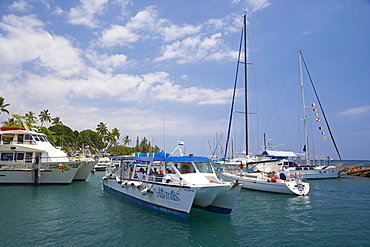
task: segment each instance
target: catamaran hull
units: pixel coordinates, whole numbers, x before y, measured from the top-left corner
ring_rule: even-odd
[[[185,218],[189,215],[196,193],[196,189],[188,186],[162,185],[162,184],[138,181],[134,180],[123,180],[122,182],[118,181],[114,178],[106,178],[103,182],[103,186],[105,190],[112,192],[129,200],[156,210],[179,216],[180,217]]]
[[[80,166],[82,165],[81,162],[49,162],[47,163],[42,163],[39,170],[31,168],[34,165],[27,163],[28,164],[22,163],[1,163],[0,166],[3,169],[0,169],[0,183],[3,184],[70,184],[75,176]]]
[[[227,184],[217,185],[206,187],[198,187],[196,196],[193,205],[194,207],[201,208],[205,210],[220,213],[226,214],[230,214],[233,208],[239,194],[241,188],[240,184],[228,183]]]
[[[85,181],[93,169],[95,165],[96,165],[98,161],[82,161],[84,162],[80,167],[75,176],[73,179],[73,181]]]
[[[221,187],[212,203],[205,207],[199,207],[205,210],[224,214],[229,214],[231,213],[241,189],[242,188],[240,183],[233,183],[226,186]],[[196,205],[194,206],[198,207],[200,206]]]

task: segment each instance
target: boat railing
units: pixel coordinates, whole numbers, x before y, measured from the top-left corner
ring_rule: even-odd
[[[63,170],[61,171],[67,170],[70,168],[78,168],[80,164],[81,163],[75,162],[77,163],[71,162],[66,163],[64,162],[45,162],[39,164],[40,169],[58,169]],[[0,162],[0,169],[34,169],[36,165],[35,163],[15,162]]]

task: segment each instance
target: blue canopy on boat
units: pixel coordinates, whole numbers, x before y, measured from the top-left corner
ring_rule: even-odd
[[[113,156],[115,157],[110,157],[111,159],[115,159],[132,160],[146,162],[160,161],[171,162],[211,162],[213,161],[206,157],[196,156],[184,156],[164,157],[142,157],[124,156]]]

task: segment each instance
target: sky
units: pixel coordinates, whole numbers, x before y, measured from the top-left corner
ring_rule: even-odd
[[[1,0],[0,5],[0,96],[4,98],[11,114],[24,114],[31,110],[37,115],[46,108],[53,118],[58,116],[64,124],[75,130],[95,129],[100,122],[107,124],[108,129],[119,128],[122,138],[128,135],[132,141],[131,146],[136,145],[136,139],[145,137],[153,144],[170,153],[175,147],[177,139],[185,142],[185,152],[197,155],[222,155],[225,145],[243,21],[243,15],[247,14],[249,154],[258,153],[266,140],[273,150],[290,150],[298,153],[302,152],[302,112],[297,51],[301,50],[330,126],[342,159],[370,159],[370,2],[366,0],[328,0],[324,1],[286,0],[282,1],[262,0],[179,0],[175,1],[89,0],[72,1],[54,0]],[[323,111],[312,112],[311,104],[319,105],[312,93],[309,79],[305,74],[304,81],[308,114],[318,113],[309,117],[310,146],[317,156],[338,158],[323,121],[316,122],[317,117],[323,119]],[[245,151],[244,136],[244,84],[240,73],[238,82],[231,136],[231,150],[238,152]],[[7,120],[11,116],[2,112],[0,122]]]

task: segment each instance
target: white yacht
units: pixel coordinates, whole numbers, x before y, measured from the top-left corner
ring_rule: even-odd
[[[93,169],[95,170],[93,171],[105,171],[108,166],[109,168],[112,164],[111,160],[107,157],[101,157],[96,164]]]
[[[54,147],[48,140],[45,134],[36,132],[23,127],[0,127],[0,183],[4,183],[9,184],[13,183],[40,184],[68,184],[72,182],[79,170],[86,166],[86,161],[70,161],[64,152]]]

